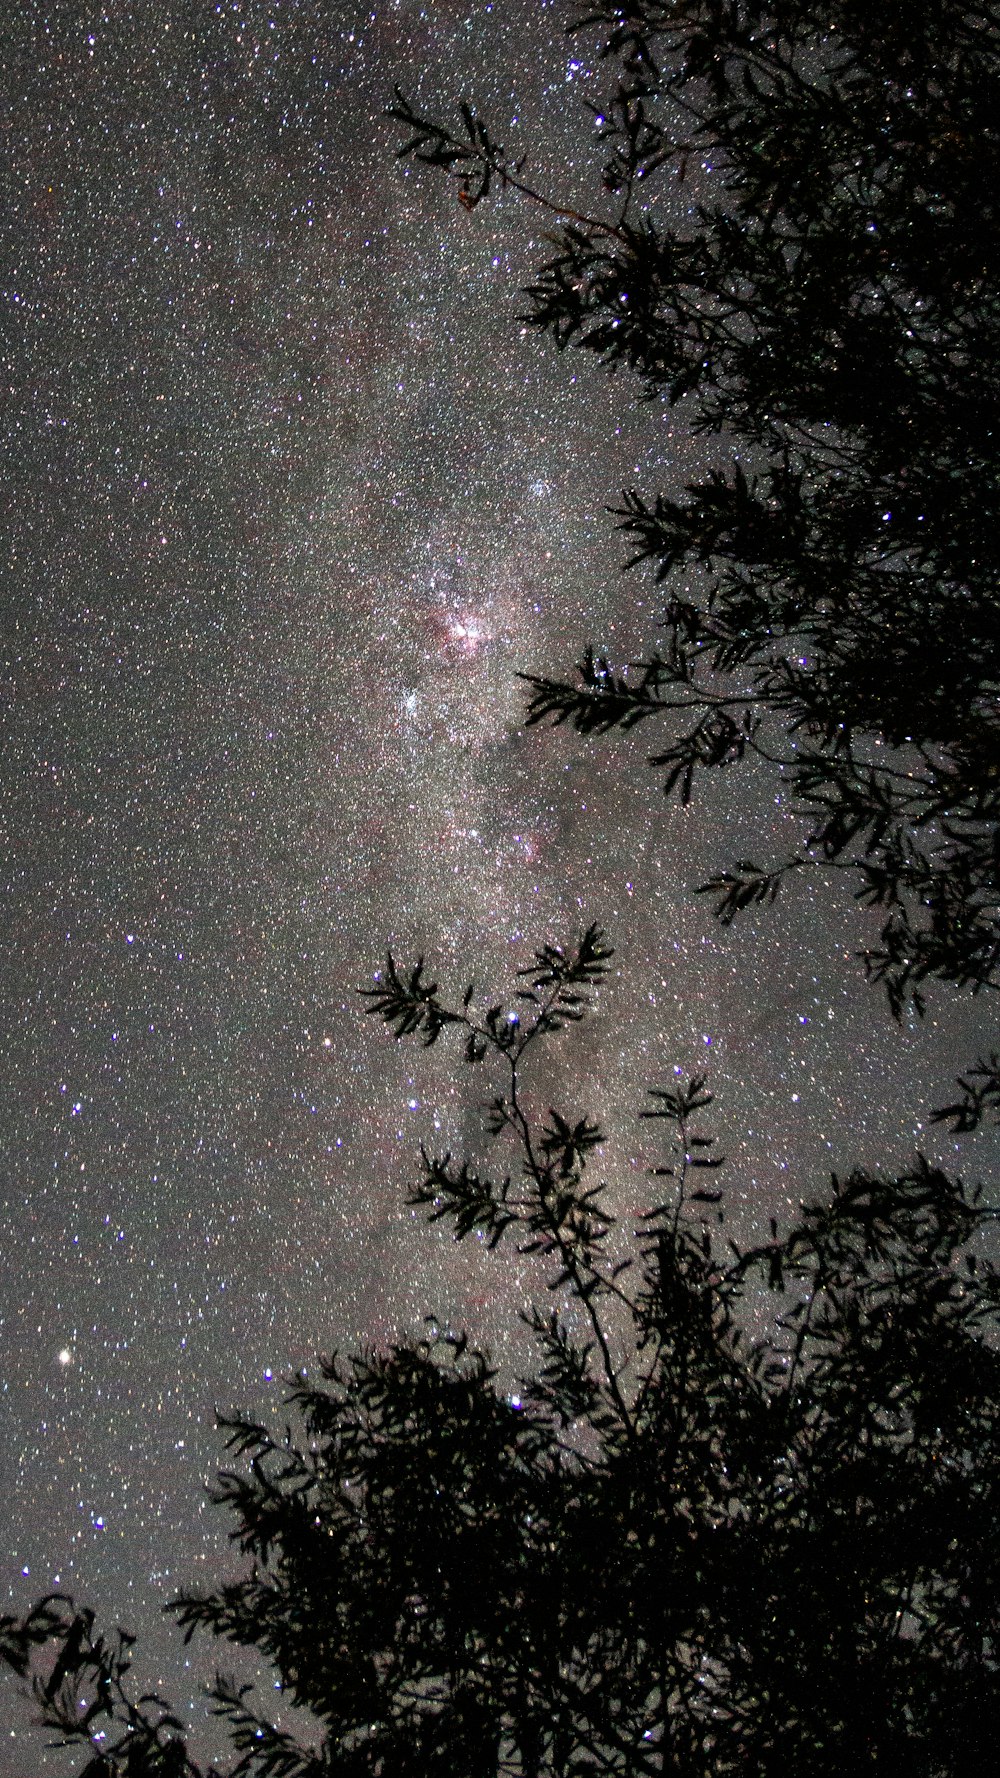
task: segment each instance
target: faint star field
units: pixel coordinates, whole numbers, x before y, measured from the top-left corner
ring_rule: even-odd
[[[551,1094],[610,1129],[606,1166],[624,1205],[644,1201],[647,1133],[635,1120],[646,1090],[678,1066],[708,1072],[729,1192],[744,1234],[821,1188],[832,1166],[901,1164],[918,1148],[978,1176],[996,1152],[991,1136],[961,1146],[927,1121],[982,1040],[969,1002],[940,993],[922,1026],[896,1028],[854,961],[863,919],[840,885],[816,881],[723,932],[691,887],[734,856],[780,850],[792,819],[762,770],[732,774],[686,811],[663,800],[646,732],[597,742],[524,728],[519,672],[567,669],[585,641],[625,661],[655,641],[657,588],[631,572],[606,510],[624,486],[679,488],[714,447],[579,355],[559,354],[518,326],[519,289],[546,255],[549,220],[508,196],[467,215],[446,183],[394,159],[399,136],[382,115],[397,82],[430,109],[470,96],[547,189],[592,201],[598,155],[582,101],[601,81],[548,0],[274,0],[134,0],[122,7],[57,0],[10,11],[0,40],[9,159],[2,219],[3,536],[7,553],[0,650],[2,899],[0,1474],[7,1510],[0,1547],[9,1610],[61,1587],[140,1635],[137,1674],[205,1727],[198,1691],[215,1651],[184,1647],[159,1607],[230,1564],[225,1520],[203,1501],[220,1456],[215,1406],[279,1419],[283,1377],[321,1352],[415,1330],[429,1311],[469,1326],[510,1360],[529,1268],[429,1232],[403,1201],[420,1141],[480,1153],[483,1081],[446,1052],[395,1046],[354,995],[386,953],[428,956],[440,981],[509,990],[534,943],[601,922],[618,951],[595,1021],[553,1046]],[[0,1742],[0,1778],[64,1768],[29,1736],[11,1687]]]

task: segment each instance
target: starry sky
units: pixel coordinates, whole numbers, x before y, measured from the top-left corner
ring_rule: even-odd
[[[608,1174],[622,1204],[640,1200],[651,1155],[634,1113],[673,1065],[708,1069],[736,1226],[748,1236],[848,1163],[900,1164],[917,1148],[979,1174],[995,1154],[988,1136],[966,1157],[926,1120],[982,1040],[969,1003],[942,993],[922,1026],[895,1028],[853,959],[865,928],[844,884],[814,880],[725,933],[690,889],[720,864],[794,843],[779,784],[752,768],[723,780],[687,811],[666,804],[646,763],[646,733],[600,742],[523,728],[518,671],[566,668],[587,639],[625,660],[655,640],[656,587],[630,573],[605,510],[623,486],[677,489],[708,460],[679,415],[519,328],[517,290],[546,255],[547,217],[509,196],[468,216],[445,181],[394,159],[399,133],[382,117],[396,81],[431,108],[470,97],[553,196],[592,205],[598,155],[583,105],[602,79],[548,0],[120,0],[27,0],[0,24],[6,182],[0,232],[4,583],[0,609],[0,972],[0,1392],[3,1594],[17,1609],[58,1586],[141,1634],[138,1673],[199,1719],[198,1688],[211,1665],[158,1618],[164,1600],[225,1571],[226,1523],[202,1498],[219,1458],[215,1406],[279,1417],[283,1377],[318,1353],[415,1330],[428,1310],[469,1325],[511,1363],[528,1271],[428,1232],[403,1201],[419,1141],[480,1153],[483,1083],[445,1055],[394,1045],[355,996],[390,944],[404,959],[426,951],[442,981],[508,984],[536,942],[601,921],[618,948],[593,1024],[559,1040],[550,1057],[550,1096],[606,1122]],[[3,1698],[0,1778],[44,1768],[15,1699]]]

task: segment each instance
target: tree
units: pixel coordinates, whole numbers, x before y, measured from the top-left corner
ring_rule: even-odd
[[[894,1179],[856,1169],[758,1249],[731,1247],[703,1080],[658,1085],[641,1115],[668,1138],[650,1204],[636,1208],[592,1173],[605,1136],[589,1110],[545,1108],[537,1062],[546,1040],[585,1017],[612,953],[593,926],[573,948],[543,945],[510,1006],[443,997],[423,967],[386,963],[368,1003],[399,1039],[458,1040],[467,1066],[494,1070],[488,1121],[498,1166],[424,1151],[411,1200],[461,1240],[514,1244],[539,1267],[539,1301],[527,1316],[539,1361],[514,1388],[460,1330],[330,1360],[292,1382],[286,1432],[233,1415],[221,1420],[233,1461],[214,1489],[249,1566],[239,1579],[173,1605],[181,1625],[259,1652],[317,1724],[315,1747],[271,1726],[246,1691],[220,1678],[213,1693],[238,1773],[268,1778],[636,1774],[909,1772],[920,1778],[992,1774],[999,1728],[1000,1276],[978,1251],[990,1211],[972,1189],[922,1160]],[[713,884],[725,919],[812,859],[860,874],[860,896],[887,910],[881,949],[867,959],[897,1012],[929,976],[985,990],[997,986],[993,412],[996,408],[996,15],[938,0],[880,8],[729,0],[637,0],[588,12],[621,75],[596,124],[607,154],[605,219],[563,209],[530,186],[468,106],[457,134],[398,103],[414,154],[460,179],[459,200],[473,210],[496,182],[517,188],[565,218],[555,254],[528,293],[533,326],[637,375],[648,398],[682,402],[738,455],[678,500],[627,493],[618,518],[667,586],[664,645],[628,673],[587,654],[576,685],[534,678],[529,715],[594,732],[687,713],[656,758],[670,787],[689,797],[699,770],[759,755],[780,772],[809,816],[801,853],[773,868],[744,864]],[[93,1613],[53,1596],[22,1620],[0,1619],[0,1659],[32,1682],[43,1722],[90,1755],[89,1778],[199,1778],[177,1717],[129,1688],[130,1637],[97,1633]],[[1000,1070],[994,1056],[969,1072],[948,1115],[964,1129],[1000,1106]],[[649,197],[673,174],[700,194],[683,229],[664,227]]]
[[[574,948],[542,947],[511,1006],[445,998],[423,969],[389,962],[368,993],[369,1010],[402,1038],[459,1040],[468,1067],[494,1071],[488,1118],[499,1164],[489,1172],[425,1150],[411,1200],[455,1235],[532,1254],[550,1302],[525,1316],[540,1353],[537,1367],[513,1389],[463,1334],[432,1327],[423,1340],[323,1363],[318,1380],[300,1374],[288,1399],[296,1426],[278,1435],[242,1416],[221,1421],[235,1462],[214,1490],[251,1565],[242,1578],[172,1606],[181,1624],[260,1652],[318,1725],[314,1749],[273,1728],[241,1689],[219,1680],[214,1701],[234,1744],[233,1773],[308,1778],[328,1773],[498,1778],[500,1774],[771,1774],[905,1771],[921,1778],[993,1773],[1000,1722],[1000,1359],[996,1347],[1000,1277],[974,1250],[989,1211],[958,1181],[922,1162],[895,1180],[855,1171],[761,1248],[741,1253],[727,1244],[718,1159],[699,1122],[712,1101],[702,1081],[670,1080],[640,1113],[668,1142],[632,1238],[591,1170],[605,1138],[590,1114],[538,1108],[537,1054],[554,1034],[585,1017],[612,952],[593,926]],[[49,1726],[93,1751],[89,1778],[198,1778],[177,1722],[155,1699],[133,1703],[127,1689],[128,1640],[95,1637],[93,1615],[53,1598],[22,1623],[0,1623],[0,1652],[23,1673],[36,1656],[35,1696]],[[753,1334],[754,1310],[770,1296],[778,1315],[764,1334]],[[38,1644],[52,1644],[56,1664],[37,1673]]]
[[[591,32],[598,59],[616,70],[612,92],[591,112],[606,160],[597,200],[568,207],[535,189],[468,104],[455,129],[420,114],[401,92],[391,113],[409,133],[401,153],[447,172],[470,210],[497,188],[513,188],[562,218],[553,254],[528,289],[525,322],[562,349],[578,348],[636,379],[641,399],[681,407],[694,432],[718,435],[720,464],[678,496],[626,490],[614,511],[632,552],[627,566],[647,565],[665,590],[661,641],[625,671],[587,649],[572,680],[529,676],[528,722],[569,723],[583,735],[663,720],[667,737],[650,762],[685,803],[702,772],[730,769],[752,756],[770,763],[802,817],[802,844],[786,859],[737,862],[704,886],[726,922],[810,864],[850,873],[860,902],[885,911],[880,944],[862,955],[898,1016],[929,978],[995,991],[1000,967],[1000,769],[997,417],[1000,406],[1000,39],[997,7],[960,0],[680,0],[597,0],[576,7],[572,30]]]

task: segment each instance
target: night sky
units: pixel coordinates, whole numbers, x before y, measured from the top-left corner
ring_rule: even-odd
[[[528,1270],[426,1230],[403,1200],[419,1141],[480,1153],[483,1082],[444,1053],[395,1045],[355,996],[390,944],[405,959],[425,950],[442,982],[507,985],[537,942],[601,921],[618,951],[594,1024],[553,1047],[547,1097],[610,1128],[605,1164],[621,1204],[641,1203],[654,1154],[634,1113],[674,1065],[708,1069],[736,1226],[749,1235],[850,1163],[898,1165],[922,1149],[978,1176],[997,1158],[989,1136],[964,1155],[926,1120],[984,1040],[970,1002],[939,992],[923,1026],[896,1028],[852,956],[867,930],[844,881],[814,880],[724,933],[691,887],[733,856],[776,857],[798,832],[774,780],[752,769],[728,776],[686,811],[666,802],[645,761],[654,733],[595,743],[523,727],[518,671],[566,668],[587,639],[625,660],[656,641],[653,580],[618,571],[623,549],[604,510],[623,486],[676,489],[708,459],[682,417],[518,327],[518,288],[547,254],[548,217],[509,197],[467,215],[444,180],[393,159],[399,133],[381,117],[396,81],[431,108],[472,97],[552,195],[593,207],[599,158],[582,100],[601,88],[558,5],[539,0],[291,0],[29,3],[0,25],[6,190],[0,225],[4,581],[0,617],[2,896],[0,1425],[5,1610],[59,1587],[141,1634],[138,1674],[193,1711],[213,1652],[186,1654],[158,1607],[225,1571],[227,1522],[202,1499],[220,1456],[215,1406],[279,1419],[283,1377],[321,1352],[414,1331],[428,1310],[468,1325],[510,1361]],[[0,1778],[24,1778],[44,1765],[5,1698]]]

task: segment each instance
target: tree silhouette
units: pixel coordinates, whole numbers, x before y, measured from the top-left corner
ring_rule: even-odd
[[[410,1200],[456,1239],[514,1246],[536,1266],[535,1365],[515,1384],[463,1332],[429,1322],[425,1337],[330,1359],[291,1381],[286,1429],[223,1416],[230,1463],[213,1488],[246,1565],[239,1577],[171,1606],[180,1626],[259,1653],[316,1726],[310,1741],[272,1724],[247,1689],[219,1677],[213,1691],[232,1778],[554,1778],[882,1773],[987,1778],[1000,1736],[1000,1276],[982,1252],[990,1209],[961,1181],[919,1159],[897,1178],[856,1169],[754,1249],[733,1246],[703,1079],[657,1084],[640,1115],[664,1145],[650,1167],[651,1199],[635,1205],[591,1108],[545,1104],[544,1046],[587,1015],[612,953],[595,926],[573,946],[543,945],[508,1002],[444,996],[423,965],[387,961],[366,1002],[399,1040],[457,1043],[463,1066],[487,1073],[492,1165],[424,1150]],[[777,863],[742,862],[709,885],[726,920],[813,862],[857,874],[859,897],[886,911],[881,947],[866,960],[898,1013],[930,977],[985,990],[997,986],[997,410],[997,13],[951,0],[764,4],[764,0],[599,0],[577,13],[618,75],[595,124],[605,157],[598,215],[539,192],[467,104],[454,131],[397,102],[411,154],[454,177],[467,210],[507,185],[562,219],[554,254],[527,293],[531,326],[636,377],[646,399],[680,404],[730,459],[675,498],[626,491],[616,515],[634,553],[665,584],[662,644],[630,668],[585,653],[575,682],[532,678],[529,720],[572,723],[582,734],[666,721],[656,767],[685,800],[702,770],[767,760],[803,810],[802,847]],[[52,1595],[22,1619],[0,1618],[0,1660],[31,1683],[40,1719],[66,1746],[87,1752],[86,1778],[202,1778],[181,1722],[160,1699],[132,1696],[129,1636],[100,1634],[93,1613]],[[1000,1109],[1000,1063],[993,1053],[967,1072],[942,1116],[964,1130]]]
[[[964,0],[831,0],[632,0],[575,7],[575,23],[615,75],[605,103],[589,106],[606,161],[595,201],[567,207],[538,191],[467,104],[455,129],[421,115],[401,92],[391,113],[409,133],[401,153],[446,171],[471,209],[498,187],[512,188],[561,217],[553,254],[526,292],[528,326],[635,378],[641,399],[680,406],[693,432],[718,435],[719,464],[677,496],[626,490],[614,511],[632,554],[663,585],[662,637],[653,652],[623,670],[587,649],[571,679],[530,676],[529,722],[569,723],[583,735],[662,720],[666,737],[651,759],[667,790],[687,801],[700,774],[756,756],[770,762],[802,817],[802,843],[785,859],[737,862],[704,886],[726,922],[810,864],[849,872],[861,902],[885,910],[880,943],[863,955],[897,1015],[930,978],[995,989],[1000,961],[997,859],[1000,786],[997,415],[1000,410],[1000,217],[1000,13]]]
[[[727,1240],[719,1160],[700,1122],[712,1102],[703,1082],[674,1076],[639,1113],[666,1145],[651,1171],[654,1200],[636,1212],[591,1172],[605,1138],[589,1112],[541,1107],[538,1055],[552,1036],[586,1016],[612,952],[593,926],[575,947],[543,946],[510,1004],[445,999],[423,969],[389,962],[367,994],[369,1009],[403,1039],[459,1041],[467,1067],[492,1071],[488,1117],[497,1167],[424,1150],[410,1199],[455,1236],[532,1255],[543,1289],[525,1318],[539,1353],[535,1368],[515,1386],[462,1333],[432,1326],[424,1339],[326,1362],[290,1387],[290,1426],[277,1435],[243,1416],[221,1420],[233,1461],[213,1490],[250,1565],[242,1577],[172,1606],[181,1624],[259,1652],[317,1724],[315,1746],[273,1727],[246,1690],[219,1679],[213,1697],[234,1749],[227,1772],[282,1778],[585,1774],[817,1774],[904,1771],[926,1778],[994,1772],[1000,1719],[1000,1549],[995,1530],[1000,1502],[1000,1276],[975,1250],[989,1212],[960,1182],[921,1161],[897,1179],[856,1170],[761,1247],[740,1253]],[[127,1639],[95,1636],[93,1615],[51,1598],[24,1621],[0,1623],[0,1654],[33,1680],[42,1718],[67,1741],[90,1746],[89,1778],[197,1778],[179,1723],[158,1700],[130,1700]]]

